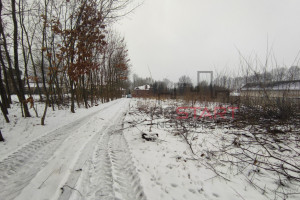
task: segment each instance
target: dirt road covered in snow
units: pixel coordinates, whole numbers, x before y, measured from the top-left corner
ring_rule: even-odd
[[[129,152],[127,143],[123,135],[123,120],[128,109],[129,103],[129,99],[120,99],[105,105],[101,105],[97,111],[46,134],[26,144],[0,161],[0,199],[32,199],[63,199],[146,199],[141,185]]]

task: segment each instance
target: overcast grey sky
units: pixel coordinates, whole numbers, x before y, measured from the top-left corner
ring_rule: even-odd
[[[300,49],[300,0],[145,0],[142,6],[137,9],[134,13],[118,22],[116,28],[125,38],[127,42],[132,66],[132,72],[144,77],[150,77],[148,65],[154,79],[159,80],[166,78],[176,82],[181,75],[188,75],[196,82],[197,70],[216,70],[220,72],[236,73],[239,65],[239,54],[236,48],[240,50],[243,55],[247,57],[255,54],[263,60],[266,56],[267,42],[273,47],[273,52],[279,64],[291,66]]]

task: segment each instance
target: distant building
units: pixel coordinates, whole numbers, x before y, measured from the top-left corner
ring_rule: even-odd
[[[28,93],[34,94],[38,94],[38,90],[36,82],[29,82],[29,86],[29,87],[28,88],[28,85],[25,81],[24,86],[25,94],[30,94]],[[43,92],[43,85],[42,83],[38,83],[39,88],[41,92],[42,94]],[[29,92],[29,88],[30,87],[30,90]],[[47,86],[48,88],[48,83]]]
[[[132,97],[147,97],[151,95],[152,91],[150,87],[150,85],[142,85],[144,86],[135,87],[133,91],[132,92]]]
[[[27,82],[24,83],[24,88],[25,94],[39,94],[38,89],[37,85],[38,87],[39,85],[39,87],[41,94],[44,94],[44,88],[43,83],[38,83],[38,85],[37,84],[36,82],[30,81],[29,84],[29,88]],[[60,85],[59,88],[60,91],[58,91],[64,93],[62,94],[67,94],[68,92],[68,90],[65,85]],[[53,89],[51,90],[57,90],[56,84],[51,85],[51,88],[49,88],[50,86],[47,82],[46,85],[47,90]],[[30,87],[30,91],[29,89]]]
[[[291,81],[282,81],[263,83],[248,83],[241,88],[241,91],[240,96],[245,97],[262,97],[267,96],[270,98],[280,98],[284,97],[289,98],[300,98],[300,80],[295,80]]]

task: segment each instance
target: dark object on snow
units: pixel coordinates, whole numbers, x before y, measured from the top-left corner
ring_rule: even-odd
[[[2,135],[1,130],[0,131],[0,142],[4,142],[5,141]]]
[[[142,136],[142,138],[146,140],[147,141],[154,141],[158,138],[158,134],[157,133],[149,134],[143,133]]]
[[[272,129],[270,127],[266,127],[266,131],[267,129],[268,133],[275,134],[284,134],[285,132],[276,128]]]

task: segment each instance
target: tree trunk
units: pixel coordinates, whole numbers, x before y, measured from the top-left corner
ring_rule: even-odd
[[[45,119],[49,102],[49,95],[46,83],[46,80],[44,66],[44,51],[46,36],[46,22],[44,22],[42,36],[42,42],[41,59],[41,69],[42,75],[43,87],[46,95],[46,99],[44,111],[43,115],[41,119],[41,125],[44,125],[45,123]],[[45,14],[46,18],[45,21],[47,21],[47,4],[46,0],[45,1]]]
[[[10,104],[12,103],[11,98],[9,85],[8,80],[6,68],[6,66],[4,62],[2,53],[1,46],[0,47],[0,62],[2,66],[4,75],[4,81],[6,86],[5,89],[3,85],[3,87],[5,91],[6,95],[6,99],[5,100],[3,99],[1,100],[6,101],[2,103],[6,104],[7,109],[8,108],[10,108]],[[0,74],[2,80],[1,70],[0,68]]]
[[[86,91],[84,81],[84,75],[82,75],[82,94],[84,103],[86,108],[88,108],[88,104],[86,95]]]
[[[74,87],[73,89],[74,85],[74,81],[70,79],[70,83],[71,97],[71,112],[74,113],[75,113],[75,106],[74,99],[75,101],[74,96]]]
[[[90,88],[90,92],[91,106],[95,105],[94,104],[94,90],[93,75],[91,71],[90,74],[90,86],[91,84]]]
[[[8,117],[7,116],[7,112],[6,114],[4,106],[1,102],[0,100],[0,104],[1,110],[6,121],[8,124],[10,122]],[[0,129],[0,133],[1,135],[1,131]],[[1,142],[1,137],[0,140]]]
[[[0,66],[0,92],[1,98],[3,102],[3,107],[6,114],[8,114],[8,112],[7,108],[9,108],[10,104],[9,106],[9,102],[8,100],[6,91],[2,81],[2,77],[1,68]]]
[[[45,120],[48,106],[49,102],[49,100],[47,97],[44,109],[43,115],[41,119],[41,125],[45,125]]]
[[[5,141],[2,135],[1,130],[0,131],[0,142],[4,142]]]
[[[1,98],[3,102],[3,110],[5,114],[8,114],[8,110],[7,109],[9,104],[8,101],[6,94],[6,92],[2,82],[2,78],[0,78],[0,92]],[[1,72],[0,75],[1,77]]]
[[[13,33],[13,41],[14,59],[14,65],[16,76],[17,81],[18,85],[18,89],[17,93],[20,103],[24,104],[23,105],[23,106],[25,117],[29,117],[31,116],[29,112],[27,104],[25,103],[24,88],[21,78],[20,70],[19,69],[18,50],[18,26],[16,16],[16,4],[15,0],[11,0],[12,8],[12,14],[14,30]],[[13,76],[12,74],[11,76]]]

